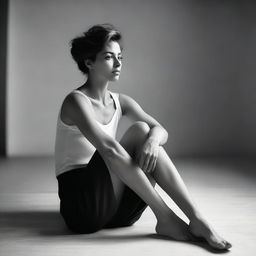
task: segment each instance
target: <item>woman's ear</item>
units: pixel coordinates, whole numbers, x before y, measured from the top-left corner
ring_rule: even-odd
[[[84,63],[89,70],[93,69],[92,68],[92,61],[90,59],[86,59],[85,61],[84,59]]]

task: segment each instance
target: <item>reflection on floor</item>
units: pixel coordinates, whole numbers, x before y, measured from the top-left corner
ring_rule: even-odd
[[[39,158],[24,158],[0,159],[0,256],[23,256],[51,255],[118,255],[122,252],[122,255],[180,255],[207,255],[213,252],[205,243],[185,243],[161,238],[155,235],[154,229],[156,220],[151,210],[147,208],[140,220],[131,227],[103,230],[96,233],[87,235],[73,234],[67,230],[63,221],[58,211],[59,207],[59,201],[57,193],[57,181],[54,175],[53,157],[43,157]],[[232,255],[254,255],[256,248],[255,242],[256,236],[256,188],[255,184],[256,178],[256,163],[253,159],[235,158],[190,158],[182,159],[173,159],[173,162],[183,178],[195,202],[201,211],[220,234],[233,244],[231,251]],[[160,187],[156,188],[169,206],[182,218],[187,221],[185,216]]]

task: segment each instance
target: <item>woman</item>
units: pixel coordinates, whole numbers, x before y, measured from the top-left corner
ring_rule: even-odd
[[[107,228],[130,226],[138,220],[148,205],[158,220],[155,229],[159,235],[170,237],[177,240],[191,240],[204,239],[212,248],[224,250],[231,248],[231,244],[217,234],[205,219],[192,201],[184,183],[178,172],[167,154],[163,146],[167,142],[168,134],[161,124],[143,110],[135,100],[124,94],[112,92],[108,88],[110,82],[118,81],[122,65],[122,38],[120,32],[110,24],[100,24],[92,27],[81,36],[71,40],[71,53],[80,70],[87,78],[86,82],[81,86],[68,94],[63,101],[58,118],[55,147],[56,173],[58,184],[60,203],[60,212],[70,230],[79,233],[90,233]],[[189,226],[176,215],[166,204],[154,188],[157,182],[177,204],[190,220]],[[115,138],[118,122],[122,116],[126,116],[135,122],[127,130],[119,142]]]

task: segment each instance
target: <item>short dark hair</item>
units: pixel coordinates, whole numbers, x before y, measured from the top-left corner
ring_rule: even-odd
[[[100,24],[92,26],[88,31],[82,33],[82,35],[75,38],[70,41],[71,48],[70,50],[73,58],[77,64],[79,69],[82,73],[86,75],[89,73],[89,69],[85,64],[85,60],[88,59],[95,61],[97,53],[101,51],[106,43],[109,41],[115,41],[119,43],[121,50],[123,50],[122,39],[122,35],[112,24],[108,23],[103,23],[105,24]]]

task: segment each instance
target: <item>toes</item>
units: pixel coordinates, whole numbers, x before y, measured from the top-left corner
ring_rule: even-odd
[[[223,241],[218,244],[222,244],[221,249],[228,249],[232,247],[232,245],[228,242],[224,240],[225,241]]]
[[[221,249],[225,249],[226,247],[225,243],[223,242],[218,242],[217,244],[216,242],[217,248]]]
[[[230,243],[226,241],[224,241],[225,243],[226,249],[228,249],[232,247],[231,243]]]
[[[230,243],[226,241],[223,241],[218,243],[218,247],[221,249],[228,249],[232,247]]]
[[[209,241],[209,243],[213,248],[218,249],[226,249],[226,245],[222,242],[218,242],[214,241],[216,242],[212,241]]]

